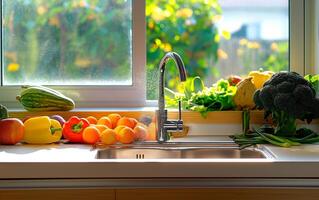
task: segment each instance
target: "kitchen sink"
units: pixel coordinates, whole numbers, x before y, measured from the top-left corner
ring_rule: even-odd
[[[197,146],[193,144],[188,146],[186,145],[162,145],[156,144],[158,145],[122,146],[116,146],[110,147],[103,149],[98,150],[96,157],[98,159],[266,159],[270,157],[268,153],[258,148],[239,149],[239,147],[235,145],[221,145],[223,144],[215,145],[199,145]]]

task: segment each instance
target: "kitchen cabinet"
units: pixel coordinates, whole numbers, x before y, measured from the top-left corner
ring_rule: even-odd
[[[109,189],[85,189],[81,188],[75,189],[58,189],[51,188],[47,189],[18,189],[0,190],[0,200],[74,200],[115,200],[115,190]]]
[[[319,192],[318,188],[217,188],[195,189],[186,188],[182,189],[111,189],[107,188],[89,189],[85,189],[81,188],[77,189],[57,189],[51,188],[49,189],[38,189],[0,190],[0,199],[17,200],[63,200],[73,199],[80,200],[145,200],[149,199],[156,200],[175,200],[179,199],[188,200],[194,199],[199,200],[267,200],[269,199],[274,200],[283,200],[287,199],[292,200],[319,200]]]
[[[307,189],[305,188],[239,188],[217,188],[215,189],[124,189],[116,190],[116,200],[139,200],[143,199],[162,200],[175,200],[179,199],[188,200],[194,199],[199,200],[265,200],[289,200],[319,200],[319,192],[318,188]]]

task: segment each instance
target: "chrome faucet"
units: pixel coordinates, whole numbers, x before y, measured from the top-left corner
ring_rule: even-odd
[[[156,128],[156,138],[159,143],[162,143],[170,139],[170,135],[167,133],[171,132],[182,131],[183,129],[183,122],[181,118],[181,103],[179,100],[179,110],[178,108],[179,115],[179,119],[177,120],[167,120],[167,110],[165,110],[165,106],[164,85],[164,75],[166,64],[171,58],[175,63],[175,64],[178,68],[180,77],[180,81],[185,82],[187,77],[186,72],[186,70],[184,64],[181,58],[177,53],[173,52],[168,52],[162,59],[159,66],[160,73],[159,80],[159,92],[158,109],[156,112],[156,121],[157,119]]]

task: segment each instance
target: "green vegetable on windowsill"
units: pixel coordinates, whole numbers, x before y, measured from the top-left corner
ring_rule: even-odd
[[[318,94],[319,90],[319,74],[315,75],[306,75],[305,78],[309,83],[310,81],[310,83],[314,89],[315,89],[317,94]]]
[[[8,111],[6,107],[0,104],[0,120],[3,119],[5,119],[9,117],[8,115]]]
[[[74,109],[75,105],[73,100],[59,92],[54,90],[53,89],[42,86],[22,86],[22,89],[21,94],[16,97],[16,98],[26,110],[33,112],[44,111],[68,111]]]
[[[178,99],[182,101],[183,109],[200,112],[203,117],[206,117],[209,111],[213,111],[230,110],[235,108],[235,105],[233,99],[237,89],[236,86],[231,86],[227,80],[221,79],[211,87],[206,87],[201,79],[198,76],[193,78],[189,78],[183,86],[182,91],[178,93],[172,91],[167,88],[165,90],[166,96],[165,94],[166,105],[169,107],[177,107],[178,103]]]
[[[315,118],[319,118],[319,100],[316,96],[316,92],[312,83],[307,81],[305,78],[294,72],[281,72],[272,76],[272,78],[264,84],[263,88],[255,92],[254,101],[258,109],[264,109],[265,113],[264,117],[267,119],[271,114],[273,122],[273,126],[263,126],[258,129],[249,130],[249,113],[243,114],[243,127],[244,133],[230,137],[243,148],[256,144],[260,144],[269,143],[277,146],[288,147],[302,144],[306,144],[319,142],[319,134],[309,129],[303,128],[297,129],[296,120],[298,119],[305,120],[308,124]]]

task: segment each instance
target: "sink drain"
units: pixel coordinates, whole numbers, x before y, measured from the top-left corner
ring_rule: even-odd
[[[136,154],[136,159],[144,159],[145,155],[144,157],[144,154]]]

